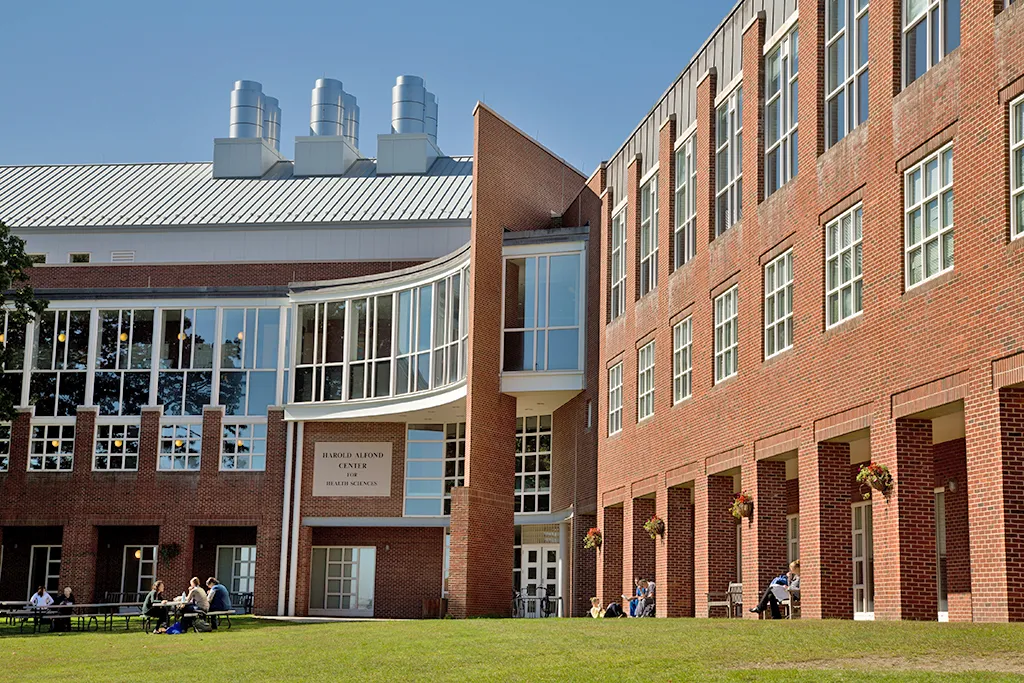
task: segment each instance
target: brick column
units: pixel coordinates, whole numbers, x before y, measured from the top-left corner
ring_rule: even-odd
[[[219,474],[222,433],[222,426],[225,410],[223,406],[206,406],[203,410],[202,438],[200,468],[200,474],[214,480]]]
[[[96,527],[87,521],[76,522],[63,526],[60,577],[60,591],[66,586],[72,587],[77,599],[84,604],[100,600],[104,597],[96,593],[96,569],[98,536]]]
[[[259,615],[277,615],[277,609],[280,565],[281,531],[281,506],[283,502],[279,498],[275,508],[265,512],[257,529],[257,554],[256,583],[254,593],[254,612]],[[267,482],[275,482],[271,486],[279,490],[283,485],[286,454],[286,444],[287,426],[285,422],[283,409],[278,407],[268,408],[265,476]]]
[[[598,595],[596,582],[597,568],[597,556],[596,552],[583,547],[583,540],[590,528],[598,526],[597,515],[575,515],[572,519],[570,546],[570,556],[563,561],[571,562],[570,569],[572,573],[571,602],[568,606],[568,616],[586,616],[590,607],[590,598]]]
[[[999,583],[1006,582],[1006,619],[1010,621],[1024,621],[1024,388],[1005,388],[999,392],[1000,414],[1000,440],[1002,485],[1001,496],[1001,505],[1003,513],[1004,564],[1000,569]]]
[[[768,460],[746,464],[743,468],[743,489],[754,497],[754,512],[751,518],[741,521],[743,550],[742,554],[743,568],[744,605],[749,608],[757,604],[767,584],[787,567],[786,526],[786,462]],[[744,616],[755,619],[760,617],[744,608]]]
[[[308,616],[310,607],[309,603],[311,574],[311,551],[313,543],[313,527],[299,525],[298,538],[291,541],[298,544],[298,561],[296,567],[295,596],[295,616]]]
[[[28,457],[30,446],[31,423],[34,413],[34,407],[17,408],[11,427],[11,439],[8,466],[8,485],[13,477],[17,477],[19,481],[24,482],[28,464]]]
[[[671,487],[658,491],[656,501],[657,515],[665,521],[665,534],[658,539],[656,549],[657,617],[692,617],[694,613],[694,549],[692,492],[689,488]]]
[[[888,466],[895,485],[887,495],[873,495],[874,563],[875,590],[874,611],[876,619],[937,620],[936,554],[934,512],[934,461],[931,420],[899,419],[892,423],[872,426],[871,439],[872,460]]]
[[[601,599],[602,605],[606,606],[614,601],[619,601],[622,592],[623,580],[623,507],[608,507],[600,510],[598,520],[603,536],[602,546],[597,552],[597,594]]]
[[[934,446],[935,468],[935,487],[945,487],[946,565],[946,577],[949,621],[971,622],[973,617],[971,601],[971,564],[968,496],[965,439],[957,439]],[[955,482],[955,488],[950,486],[950,482]]]
[[[838,618],[853,619],[851,514],[850,501],[850,449],[847,443],[820,442],[802,446],[799,453],[799,493],[802,614],[811,618]]]
[[[159,535],[158,562],[157,572],[158,578],[164,581],[169,592],[172,596],[187,588],[192,575],[194,544],[194,528],[185,522],[171,521],[160,526]],[[178,554],[167,562],[163,561],[163,553],[177,543]]]
[[[84,487],[91,483],[93,449],[96,419],[98,415],[98,407],[78,407],[76,414],[73,470],[72,479],[77,486]]]
[[[696,109],[697,135],[696,165],[698,178],[707,180],[698,183],[697,190],[699,194],[697,198],[697,236],[698,244],[712,242],[715,237],[715,186],[710,180],[715,178],[716,120],[714,103],[717,95],[717,70],[712,66],[697,85]]]
[[[729,476],[698,476],[695,482],[694,495],[694,568],[695,612],[698,617],[708,617],[707,592],[723,592],[727,590],[728,584],[736,580],[736,523],[729,511],[733,498],[733,478]]]
[[[649,580],[654,578],[655,570],[655,556],[656,542],[642,526],[655,514],[655,499],[635,498],[627,501],[624,507],[623,570],[623,593],[632,596],[635,592],[634,582],[636,578]]]
[[[148,472],[150,477],[157,471],[160,433],[160,423],[163,413],[162,405],[153,407],[146,407],[142,409],[140,422],[139,459],[139,473]]]
[[[764,164],[760,163],[764,156],[765,141],[763,112],[765,96],[765,86],[763,50],[765,41],[766,13],[762,10],[756,13],[755,17],[747,26],[742,38],[743,105],[743,144],[745,148],[742,152],[745,162],[754,161],[754,163],[743,163],[744,175],[744,202],[748,215],[754,213],[754,209],[764,198]]]

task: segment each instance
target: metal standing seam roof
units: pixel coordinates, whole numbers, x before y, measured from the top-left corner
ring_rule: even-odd
[[[341,177],[294,177],[292,161],[277,162],[261,179],[213,179],[211,162],[29,166],[0,166],[0,218],[11,228],[47,228],[136,227],[337,223],[470,220],[472,201],[472,156],[438,158],[425,175],[377,175],[375,159],[360,159]]]

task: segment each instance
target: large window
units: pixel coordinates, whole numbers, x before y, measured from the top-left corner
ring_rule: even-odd
[[[715,381],[718,382],[737,374],[738,333],[737,328],[738,304],[738,286],[734,286],[714,300],[714,351]]]
[[[764,292],[765,296],[764,311],[765,321],[764,354],[768,358],[791,347],[793,342],[793,251],[789,250],[765,266],[764,274],[765,278]]]
[[[655,354],[655,342],[651,341],[638,351],[637,408],[638,421],[642,421],[654,414],[654,376]]]
[[[91,316],[90,311],[48,310],[37,316],[35,330],[35,352],[30,384],[30,402],[35,405],[35,416],[40,417],[70,417],[76,415],[77,407],[85,403],[86,375]]]
[[[268,407],[276,402],[281,312],[279,308],[227,308],[222,311],[220,355],[219,403],[225,407],[225,416],[265,416]]]
[[[15,315],[10,311],[0,310],[0,364],[0,389],[11,401],[12,405],[19,405],[21,401],[23,379],[25,363],[26,324],[15,319]]]
[[[951,144],[926,158],[905,172],[905,259],[906,287],[910,288],[953,268],[954,261],[953,149]]]
[[[266,458],[267,425],[263,422],[251,423],[223,424],[222,430],[220,470],[225,471],[264,471]]]
[[[217,546],[217,575],[231,593],[253,593],[255,588],[256,553],[257,547],[253,546]]]
[[[405,482],[405,494],[404,515],[409,516],[431,516],[448,515],[451,511],[451,489],[465,484],[465,471],[466,427],[464,422],[443,424],[412,424],[408,425]]]
[[[150,404],[150,383],[153,354],[154,310],[99,310],[99,339],[97,347],[95,384],[93,402],[98,406],[100,415],[140,415],[142,407]]]
[[[742,218],[742,128],[743,94],[741,86],[727,96],[717,109],[716,138],[716,235],[720,235]]]
[[[626,295],[626,279],[627,271],[626,248],[627,241],[626,218],[627,210],[623,209],[612,218],[612,226],[611,267],[610,278],[611,285],[610,296],[610,315],[611,319],[617,318],[625,313]]]
[[[515,513],[550,512],[552,458],[552,415],[542,415],[517,418],[516,456]]]
[[[858,204],[834,220],[828,223],[825,228],[826,234],[826,298],[827,326],[831,327],[861,312],[863,307],[862,286],[862,206]]]
[[[787,557],[788,563],[792,563],[800,559],[799,548],[799,514],[789,514],[787,517]]]
[[[765,58],[765,110],[764,114],[765,136],[765,196],[769,196],[796,175],[798,170],[798,30],[794,27]]]
[[[503,370],[508,371],[555,371],[580,369],[581,269],[581,254],[567,254],[506,259],[506,295]],[[510,295],[514,287],[515,297]]]
[[[621,362],[608,370],[608,389],[609,393],[608,402],[608,432],[610,436],[622,430],[622,378],[623,366]]]
[[[202,424],[196,423],[183,423],[169,422],[161,425],[161,430],[159,443],[158,470],[165,471],[199,471],[201,463],[202,443]]]
[[[868,0],[826,0],[826,47],[825,56],[826,122],[826,146],[831,147],[868,118]]]
[[[158,398],[167,416],[201,415],[204,407],[211,403],[212,393],[216,319],[216,308],[187,308],[183,309],[166,309],[162,311],[162,337],[158,386]]]
[[[675,223],[674,234],[674,268],[678,268],[694,257],[696,253],[696,213],[697,200],[696,196],[697,186],[696,157],[696,134],[693,134],[682,143],[676,151]]]
[[[1011,105],[1011,147],[1010,151],[1011,161],[1011,216],[1012,235],[1015,239],[1024,236],[1024,96],[1014,101]]]
[[[140,423],[101,423],[96,426],[96,435],[94,445],[93,469],[97,471],[138,471],[140,428]]]
[[[673,402],[678,403],[690,396],[692,391],[692,321],[689,317],[673,326]]]
[[[468,269],[464,269],[433,282],[393,293],[299,306],[294,401],[301,402],[355,400],[384,397],[428,390],[456,382],[465,377],[468,329],[467,320]]]
[[[641,221],[640,228],[640,268],[639,275],[640,297],[657,287],[658,273],[658,182],[656,173],[641,189],[640,198]]]
[[[903,0],[903,40],[904,86],[908,86],[960,44],[960,0]]]
[[[28,471],[71,471],[73,466],[75,435],[75,425],[70,423],[59,424],[33,424],[31,428],[28,467]]]

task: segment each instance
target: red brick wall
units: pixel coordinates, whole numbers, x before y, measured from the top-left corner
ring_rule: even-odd
[[[655,500],[650,498],[636,498],[628,501],[624,507],[624,557],[626,561],[623,571],[623,585],[622,592],[632,596],[635,592],[635,580],[650,580],[655,578],[655,559],[656,541],[643,529],[643,524],[655,514]]]
[[[954,439],[934,446],[934,487],[945,487],[946,563],[947,591],[949,606],[949,617],[951,621],[968,621],[972,620],[971,599],[971,569],[968,488],[966,465],[966,439]],[[956,491],[950,489],[949,482],[956,482]]]
[[[697,616],[708,616],[708,592],[725,592],[729,583],[736,581],[736,543],[737,523],[729,511],[733,498],[734,483],[731,476],[703,476],[696,479],[694,494],[694,561],[695,611]]]
[[[597,552],[597,594],[601,599],[602,605],[606,606],[612,602],[621,602],[622,589],[624,581],[623,574],[623,548],[624,520],[623,507],[602,507],[598,517],[598,526],[603,534],[601,547]]]
[[[786,475],[786,462],[766,461],[749,462],[743,469],[743,490],[751,494],[754,500],[754,511],[752,517],[741,521],[744,571],[743,575],[744,603],[750,606],[756,605],[765,586],[787,566]],[[745,609],[744,615],[753,618],[759,617]]]
[[[665,533],[657,540],[656,581],[657,617],[694,617],[694,550],[692,488],[671,487],[659,491],[657,498],[657,513],[665,521]]]
[[[574,515],[572,522],[570,544],[572,580],[570,589],[571,595],[569,616],[586,616],[591,606],[590,599],[598,595],[596,579],[597,573],[597,552],[583,547],[584,538],[590,529],[597,526],[597,515]]]

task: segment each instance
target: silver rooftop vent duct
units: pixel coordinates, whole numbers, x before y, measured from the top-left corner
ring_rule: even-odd
[[[263,137],[264,105],[264,97],[261,84],[254,81],[240,80],[235,82],[231,95],[229,138],[259,138]]]
[[[332,78],[322,78],[317,80],[312,91],[312,97],[310,121],[310,135],[317,136],[340,136],[344,134],[344,95],[342,82]]]
[[[343,135],[348,143],[354,148],[358,150],[359,132],[359,108],[357,104],[357,100],[355,96],[347,93],[343,93]]]
[[[392,133],[400,134],[413,133],[425,133],[424,127],[426,92],[423,79],[419,77],[410,75],[397,76],[396,83],[392,90]]]
[[[278,99],[273,97],[266,96],[264,99],[263,122],[263,126],[262,137],[277,150],[280,151],[280,134],[281,112]]]
[[[424,131],[427,135],[429,140],[435,145],[437,144],[437,126],[438,108],[436,98],[433,93],[428,91],[426,93],[424,123]]]

